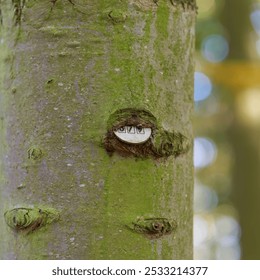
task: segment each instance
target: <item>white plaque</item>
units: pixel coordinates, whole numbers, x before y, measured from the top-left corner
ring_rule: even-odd
[[[150,138],[152,130],[150,129],[152,128],[141,128],[134,126],[124,126],[114,131],[114,134],[121,140],[127,143],[136,144],[138,144],[146,142]]]

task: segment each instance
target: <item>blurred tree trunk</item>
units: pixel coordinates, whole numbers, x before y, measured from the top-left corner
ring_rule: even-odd
[[[259,239],[260,231],[259,221],[260,205],[259,207],[260,191],[259,185],[260,183],[260,175],[259,171],[260,163],[260,146],[259,142],[260,136],[260,121],[256,127],[242,122],[238,118],[234,123],[231,129],[231,138],[234,150],[234,156],[233,185],[233,197],[239,213],[240,221],[242,232],[241,239],[242,259],[248,260],[253,259],[258,260],[260,257],[260,243]]]
[[[250,31],[250,12],[252,1],[244,0],[232,0],[226,2],[223,15],[224,23],[228,31],[230,43],[230,52],[229,59],[237,62],[232,66],[236,70],[229,74],[237,77],[237,79],[233,79],[233,85],[228,82],[234,89],[235,97],[233,105],[234,115],[233,123],[230,129],[231,141],[234,151],[233,188],[233,198],[239,213],[240,221],[242,232],[241,239],[242,259],[260,259],[260,242],[259,238],[260,232],[259,220],[260,206],[259,202],[260,198],[260,175],[259,171],[260,163],[260,146],[259,142],[260,136],[260,129],[259,114],[254,116],[253,112],[254,108],[250,108],[249,104],[254,105],[251,103],[259,104],[259,97],[253,101],[255,94],[251,91],[257,89],[259,94],[259,89],[260,85],[259,78],[259,65],[254,67],[246,67],[245,61],[249,61],[249,57],[247,49]],[[256,76],[256,67],[258,67],[257,84],[253,78],[251,86],[249,82],[252,77]],[[239,84],[246,85],[243,89]]]
[[[191,116],[193,97],[193,61],[195,13],[195,1],[149,1],[145,0],[113,1],[44,1],[40,0],[30,1],[14,0],[1,0],[2,23],[1,28],[1,82],[0,125],[1,131],[0,154],[1,158],[0,175],[1,184],[0,195],[0,255],[2,259],[192,259],[192,192],[193,186],[192,149],[185,153],[183,137],[172,131],[180,131],[192,144]],[[157,137],[159,131],[163,129],[167,144],[162,150],[161,157],[120,156],[115,150],[112,156],[108,154],[102,142],[111,124],[111,114],[123,109],[136,111],[140,115],[153,115],[152,137]],[[59,220],[50,225],[50,208],[59,211]],[[170,156],[163,149],[174,149]],[[172,148],[169,138],[177,147]],[[122,143],[129,149],[134,147]]]
[[[228,58],[233,60],[243,59],[247,59],[247,48],[248,34],[250,22],[250,12],[252,1],[250,0],[226,0],[221,15],[222,21],[228,32],[228,35],[230,50]]]

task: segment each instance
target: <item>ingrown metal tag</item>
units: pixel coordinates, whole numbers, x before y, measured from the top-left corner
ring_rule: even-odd
[[[151,128],[145,128],[133,126],[123,126],[116,130],[114,133],[119,139],[127,143],[134,144],[140,144],[146,142],[150,137],[152,132]]]

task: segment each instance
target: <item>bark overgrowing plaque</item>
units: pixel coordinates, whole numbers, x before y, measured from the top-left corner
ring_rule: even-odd
[[[112,155],[115,152],[123,156],[134,156],[144,158],[148,157],[157,158],[173,156],[177,156],[186,152],[189,148],[189,141],[185,136],[178,132],[172,132],[164,130],[157,122],[156,118],[153,114],[146,110],[127,108],[116,111],[113,113],[108,121],[108,130],[104,140],[104,145],[108,153]]]

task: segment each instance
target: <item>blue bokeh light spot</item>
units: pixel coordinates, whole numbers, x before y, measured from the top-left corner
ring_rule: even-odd
[[[203,40],[202,45],[202,52],[204,57],[209,61],[215,63],[223,61],[227,56],[229,52],[229,45],[227,41],[223,36],[219,35],[210,35]]]
[[[250,19],[254,29],[258,34],[259,36],[260,34],[260,9],[257,9],[253,11],[250,15]]]
[[[211,94],[212,88],[212,84],[209,78],[204,74],[200,72],[195,72],[194,81],[194,99],[197,103],[197,101],[201,101],[205,99]]]
[[[215,161],[217,154],[217,148],[213,141],[210,139],[202,137],[196,137],[194,140],[194,165],[196,169],[200,169],[210,165]]]

